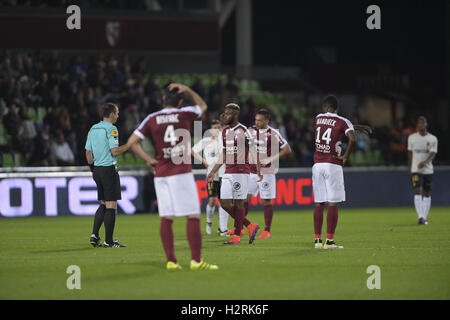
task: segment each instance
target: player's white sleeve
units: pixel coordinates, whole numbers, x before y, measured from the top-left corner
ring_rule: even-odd
[[[433,142],[431,144],[430,152],[432,152],[437,153],[438,149],[438,139],[435,137],[434,136]]]
[[[412,143],[412,138],[411,140],[412,135],[409,135],[407,141],[407,149],[408,151],[412,151],[413,150]]]
[[[343,118],[347,125],[347,129],[345,131],[345,135],[347,135],[349,131],[354,131],[354,129],[353,125],[348,119],[344,118]]]

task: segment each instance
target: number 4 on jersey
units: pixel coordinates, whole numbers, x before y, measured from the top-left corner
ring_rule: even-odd
[[[321,139],[325,141],[327,145],[329,145],[331,141],[331,136],[332,128],[328,128],[323,134]],[[318,143],[322,142],[320,140],[320,131],[321,127],[317,127],[317,135],[316,142]]]
[[[178,140],[175,133],[174,126],[173,125],[168,125],[164,135],[164,142],[169,143],[174,147]]]

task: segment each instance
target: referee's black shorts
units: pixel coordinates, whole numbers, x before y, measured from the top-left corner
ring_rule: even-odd
[[[98,200],[107,201],[114,201],[121,200],[121,195],[120,178],[115,166],[94,166],[93,171],[93,177],[95,182],[97,186],[98,196]]]

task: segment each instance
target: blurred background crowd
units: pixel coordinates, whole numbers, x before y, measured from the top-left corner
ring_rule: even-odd
[[[11,155],[11,162],[29,166],[86,165],[84,148],[87,132],[91,126],[101,120],[100,107],[103,102],[117,102],[120,107],[120,116],[117,124],[120,134],[120,144],[125,143],[129,136],[147,115],[160,109],[162,105],[162,87],[169,81],[181,82],[191,86],[208,104],[209,110],[202,120],[205,131],[213,119],[217,119],[225,104],[231,101],[241,104],[241,122],[247,126],[253,125],[257,109],[263,107],[269,109],[273,114],[270,125],[278,129],[288,141],[295,153],[281,162],[281,166],[311,166],[313,162],[314,134],[314,117],[320,111],[320,100],[312,101],[306,97],[307,106],[298,106],[286,102],[278,95],[279,100],[264,100],[261,96],[268,96],[265,92],[247,90],[248,81],[238,79],[232,74],[214,74],[206,82],[202,74],[155,75],[151,72],[142,58],[131,59],[128,55],[110,55],[98,54],[87,56],[61,54],[55,50],[47,52],[35,51],[18,51],[2,50],[0,57],[0,132],[3,166],[8,166],[6,158]],[[391,127],[377,127],[372,137],[358,134],[357,149],[352,164],[358,164],[358,153],[366,154],[365,164],[406,164],[406,137],[415,131],[414,118],[406,117]],[[345,114],[353,123],[371,124],[366,119],[362,121],[357,113]],[[257,88],[258,83],[252,82]]]

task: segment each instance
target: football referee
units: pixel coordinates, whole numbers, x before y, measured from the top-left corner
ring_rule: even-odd
[[[103,222],[105,227],[105,241],[102,247],[126,247],[126,245],[120,244],[117,240],[113,240],[113,234],[114,230],[117,205],[117,200],[121,199],[120,179],[117,170],[117,156],[128,150],[129,146],[126,144],[119,147],[119,137],[117,128],[114,126],[119,116],[119,110],[117,105],[112,103],[105,103],[102,107],[102,112],[103,120],[92,126],[88,134],[85,148],[87,161],[93,174],[93,178],[97,186],[98,196],[98,200],[102,201],[95,214],[93,229],[90,242],[94,247],[102,245],[99,235],[99,230]]]

